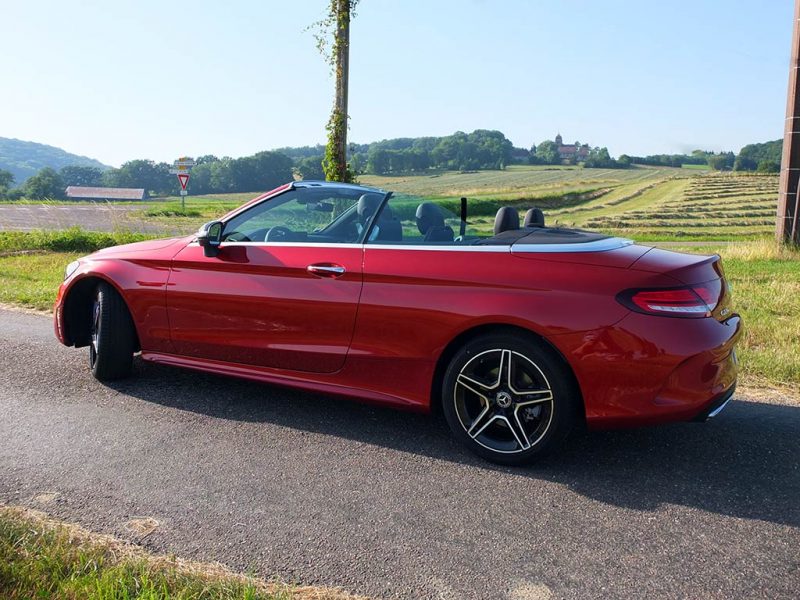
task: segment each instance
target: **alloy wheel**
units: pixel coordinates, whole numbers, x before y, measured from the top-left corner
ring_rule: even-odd
[[[96,364],[99,345],[99,337],[101,317],[101,307],[99,298],[94,301],[92,308],[91,323],[91,339],[89,355],[90,361],[90,366],[92,367]]]
[[[518,352],[505,348],[495,348],[481,352],[473,357],[464,365],[456,378],[453,394],[456,415],[462,427],[475,442],[492,451],[509,454],[523,452],[533,447],[545,436],[552,422],[554,397],[550,384],[541,369],[528,357]]]

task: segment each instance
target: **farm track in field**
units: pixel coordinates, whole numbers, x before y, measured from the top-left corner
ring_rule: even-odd
[[[513,200],[592,189],[614,187],[624,184],[659,179],[676,170],[660,169],[632,169],[628,170],[592,169],[583,169],[576,167],[535,168],[518,166],[513,166],[503,171],[483,171],[475,173],[450,172],[428,176],[360,176],[360,182],[366,185],[379,187],[401,193],[435,197],[454,197],[487,198],[505,200]]]
[[[610,194],[592,203],[552,213],[560,223],[637,237],[644,236],[649,238],[694,237],[703,235],[739,238],[769,235],[774,227],[778,182],[776,176],[754,176],[729,173],[714,173],[700,175],[686,179],[663,179],[631,193],[630,197],[618,202],[609,201]],[[620,186],[619,191],[628,186]]]

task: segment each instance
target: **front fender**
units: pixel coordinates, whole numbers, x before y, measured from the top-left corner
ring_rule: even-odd
[[[166,292],[169,275],[169,260],[153,260],[137,258],[107,257],[92,255],[80,260],[80,266],[59,288],[54,309],[54,325],[56,337],[65,345],[80,347],[89,344],[89,311],[94,292],[99,282],[105,281],[118,292],[124,301],[132,317],[141,349],[166,352],[172,352],[166,310]]]

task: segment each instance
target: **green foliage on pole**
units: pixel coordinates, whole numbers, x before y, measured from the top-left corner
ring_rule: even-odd
[[[336,91],[334,105],[326,127],[327,135],[327,143],[322,165],[325,176],[328,181],[350,182],[354,181],[354,174],[346,159],[348,117],[346,108],[347,104],[347,55],[349,51],[349,24],[359,0],[330,0],[326,17],[312,26],[316,29],[315,37],[318,49],[331,67],[336,81]]]
[[[348,182],[353,182],[355,178],[349,164],[346,159],[341,157],[340,149],[343,145],[343,137],[346,141],[347,120],[347,116],[343,113],[334,108],[326,127],[328,134],[328,139],[322,164],[325,179],[329,181]]]

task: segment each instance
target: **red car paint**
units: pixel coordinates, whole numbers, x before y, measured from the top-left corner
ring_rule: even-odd
[[[703,257],[632,245],[596,252],[518,252],[512,246],[484,252],[458,248],[433,249],[375,245],[221,244],[219,255],[209,258],[192,236],[109,248],[84,258],[59,289],[54,318],[57,338],[69,346],[77,340],[64,309],[72,291],[88,277],[109,281],[121,294],[132,314],[144,360],[353,397],[427,412],[436,396],[437,370],[447,347],[475,328],[508,325],[532,331],[556,349],[570,365],[581,390],[587,422],[591,427],[615,427],[693,419],[734,385],[738,368],[733,348],[741,333],[741,319],[730,311],[730,299],[726,291],[709,317],[678,318],[633,312],[616,299],[622,290],[693,285],[722,278],[719,257]],[[308,272],[308,265],[341,264],[347,271],[341,278],[319,277]],[[289,188],[283,186],[247,204],[268,200]]]

